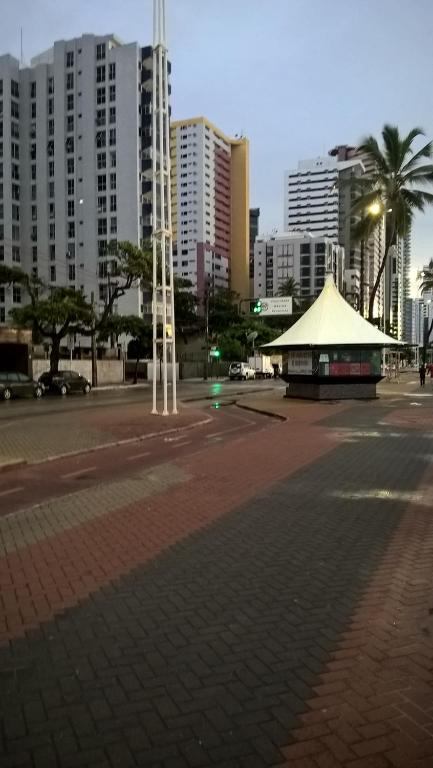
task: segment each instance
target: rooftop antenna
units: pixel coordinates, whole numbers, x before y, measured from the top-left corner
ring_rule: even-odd
[[[168,83],[168,62],[167,57],[165,0],[153,0],[153,78],[152,101],[152,241],[153,263],[152,315],[153,337],[153,401],[152,414],[158,414],[157,399],[157,376],[158,349],[161,349],[163,397],[163,416],[169,415],[168,406],[168,372],[170,363],[172,380],[172,414],[177,414],[174,295],[173,248],[171,205],[170,142]],[[158,339],[158,319],[162,328],[162,337]]]

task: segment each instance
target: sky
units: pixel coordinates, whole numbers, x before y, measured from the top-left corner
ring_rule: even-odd
[[[298,160],[326,154],[335,144],[357,144],[367,133],[378,137],[385,122],[398,125],[403,133],[416,126],[423,128],[427,140],[433,139],[432,63],[433,0],[297,0],[166,0],[169,55],[172,62],[172,113],[174,119],[204,115],[229,135],[242,134],[250,139],[250,204],[261,208],[260,231],[266,233],[283,227],[283,170],[296,167]],[[20,57],[20,30],[22,26],[24,62],[52,45],[54,40],[71,38],[86,33],[114,33],[126,42],[152,43],[152,0],[13,0],[1,0],[0,51]],[[433,258],[433,209],[415,219],[412,241],[412,273]],[[412,291],[415,296],[416,286],[413,280]]]

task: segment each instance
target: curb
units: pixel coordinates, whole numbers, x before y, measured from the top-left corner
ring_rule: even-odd
[[[27,467],[34,466],[62,459],[81,455],[115,447],[121,446],[143,441],[154,438],[186,431],[205,425],[213,421],[213,417],[207,417],[207,418],[182,427],[176,427],[159,432],[148,433],[134,437],[105,443],[90,448],[67,452],[50,456],[40,460],[32,461],[20,460],[16,462],[10,462],[6,464],[0,465],[0,472]]]
[[[234,401],[235,406],[242,409],[253,412],[259,413],[268,417],[273,418],[282,422],[288,421],[288,417],[269,411],[252,406],[240,403],[239,401]]]

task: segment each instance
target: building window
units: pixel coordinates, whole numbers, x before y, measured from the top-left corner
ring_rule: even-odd
[[[17,102],[13,101],[11,101],[11,117],[14,118],[19,119],[19,106]]]
[[[51,97],[48,101],[48,115],[50,115],[54,114],[54,99],[52,98]]]
[[[110,234],[117,234],[117,217],[112,217],[110,221]]]
[[[107,233],[107,221],[104,217],[104,219],[98,219],[98,235],[106,235]]]
[[[104,87],[97,88],[97,103],[98,105],[107,103],[106,102],[106,91]]]
[[[72,115],[67,115],[66,120],[66,131],[68,132],[72,132],[74,129],[74,116]]]
[[[311,243],[301,243],[300,246],[300,253],[303,254],[310,254],[311,249],[310,244]]]
[[[106,124],[106,115],[105,108],[103,109],[97,110],[96,115],[96,124],[98,127],[107,125]]]
[[[114,151],[110,151],[110,164],[112,168],[115,168],[116,166],[116,152]]]
[[[114,63],[110,63],[109,66],[109,80],[114,80],[116,76],[116,64]]]
[[[51,180],[48,184],[48,197],[50,198],[54,198],[55,194],[55,183],[52,181]]]
[[[74,95],[72,94],[67,94],[67,111],[70,111],[74,109]]]
[[[96,82],[99,83],[105,82],[105,78],[106,74],[105,66],[98,66],[96,69]]]
[[[73,174],[74,172],[74,158],[67,158],[67,174]]]
[[[112,190],[116,190],[116,173],[110,173],[110,189]]]
[[[117,210],[117,200],[116,195],[111,195],[110,198],[110,212],[116,212]]]
[[[3,306],[1,307],[0,308],[0,323],[5,323],[5,307]]]
[[[48,164],[48,173],[49,177],[53,177],[54,175],[54,168],[55,168],[53,159],[52,161],[51,159]]]
[[[110,85],[109,88],[109,101],[111,102],[115,101],[116,97],[116,86],[114,85]]]
[[[31,217],[32,221],[36,221],[37,219],[37,207],[36,205],[32,205],[31,208]]]
[[[55,223],[50,223],[49,226],[49,239],[51,240],[55,240]]]
[[[74,87],[74,74],[72,73],[67,73],[66,78],[66,90],[72,90]]]
[[[13,142],[11,144],[11,157],[18,160],[19,158],[19,146],[17,143]]]
[[[326,251],[326,246],[325,242],[319,242],[315,244],[315,253],[318,254],[324,254]]]
[[[75,243],[73,242],[69,242],[67,247],[67,251],[66,255],[67,259],[75,259]]]
[[[32,99],[36,98],[36,82],[34,81],[33,80],[30,84],[30,98]]]
[[[111,128],[109,132],[109,142],[110,146],[114,146],[116,143],[116,130],[115,128]]]
[[[13,285],[13,303],[16,304],[20,304],[21,302],[21,287],[16,285]]]
[[[75,214],[75,205],[74,200],[68,200],[67,203],[67,213],[68,217],[73,217]]]
[[[47,145],[47,152],[48,156],[53,156],[54,154],[54,141],[52,140],[50,140]]]
[[[20,239],[20,229],[19,225],[15,224],[13,224],[12,227],[12,240],[17,241],[21,240]]]
[[[101,241],[98,241],[98,257],[102,258],[106,256],[107,254],[107,241],[103,240],[99,240]]]
[[[13,80],[11,80],[11,95],[16,98],[19,98],[19,85],[17,81]]]
[[[56,280],[56,267],[54,266],[50,266],[50,282],[55,282]]]
[[[98,196],[97,201],[97,211],[99,214],[107,212],[106,211],[106,197],[104,196]]]
[[[98,192],[105,191],[106,191],[106,176],[104,175],[98,175],[97,180],[97,186]]]
[[[21,259],[20,258],[20,250],[19,246],[12,246],[12,261],[15,263],[20,263]]]
[[[15,122],[12,121],[11,124],[11,136],[14,138],[19,139],[20,134],[19,133],[19,124]]]
[[[50,244],[49,246],[49,250],[50,260],[55,262],[56,254],[55,244]]]
[[[32,259],[33,263],[37,262],[37,246],[32,246]]]
[[[0,286],[0,303],[5,303],[5,288],[4,286]]]
[[[54,92],[54,77],[50,77],[48,80],[48,94],[53,94]]]
[[[106,167],[106,157],[105,153],[98,153],[97,156],[97,168],[98,170],[105,169]]]
[[[37,240],[37,226],[35,225],[34,224],[31,228],[31,238],[32,242],[36,242]]]
[[[48,134],[49,136],[53,136],[54,134],[54,118],[53,120],[52,118],[48,120]]]
[[[69,264],[68,267],[68,279],[71,281],[75,281],[75,265],[73,264]]]
[[[74,179],[68,179],[67,182],[67,194],[70,195],[74,195],[75,186]]]
[[[68,137],[65,144],[67,153],[70,154],[74,152],[74,138],[72,137]]]
[[[98,131],[96,134],[96,145],[99,149],[106,146],[106,132],[104,131]]]
[[[30,149],[30,159],[32,160],[36,160],[36,144],[31,144]]]
[[[15,204],[12,204],[12,220],[15,221],[19,221],[20,216],[19,215],[19,206]]]
[[[113,106],[109,108],[109,120],[110,124],[115,123],[116,121],[116,107],[114,106],[113,108]]]
[[[70,51],[66,53],[66,67],[69,68],[74,66],[74,52]]]
[[[16,184],[12,184],[12,199],[18,201],[20,200],[20,186]]]
[[[73,222],[69,221],[67,225],[67,235],[68,239],[76,238],[75,237],[75,222]]]
[[[101,43],[96,45],[96,59],[99,61],[105,59],[106,53],[106,45],[105,43]]]

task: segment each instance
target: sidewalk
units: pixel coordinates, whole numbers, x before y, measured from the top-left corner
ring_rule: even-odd
[[[170,430],[184,429],[210,419],[210,415],[196,409],[179,406],[179,414],[168,418],[149,414],[149,403],[125,404],[120,408],[105,406],[92,409],[61,412],[16,420],[9,425],[0,424],[0,471],[25,463],[35,463],[48,460],[65,455],[95,450],[127,440],[137,440]]]
[[[2,767],[161,768],[429,768],[433,763],[433,528],[432,503],[433,408],[426,402],[416,409],[403,397],[396,403],[384,400],[339,404],[282,402],[289,418],[231,443],[206,445],[199,455],[180,457],[147,472],[133,471],[124,477],[0,519],[4,555],[0,559],[1,606],[0,649],[0,701],[5,714],[0,759]]]

